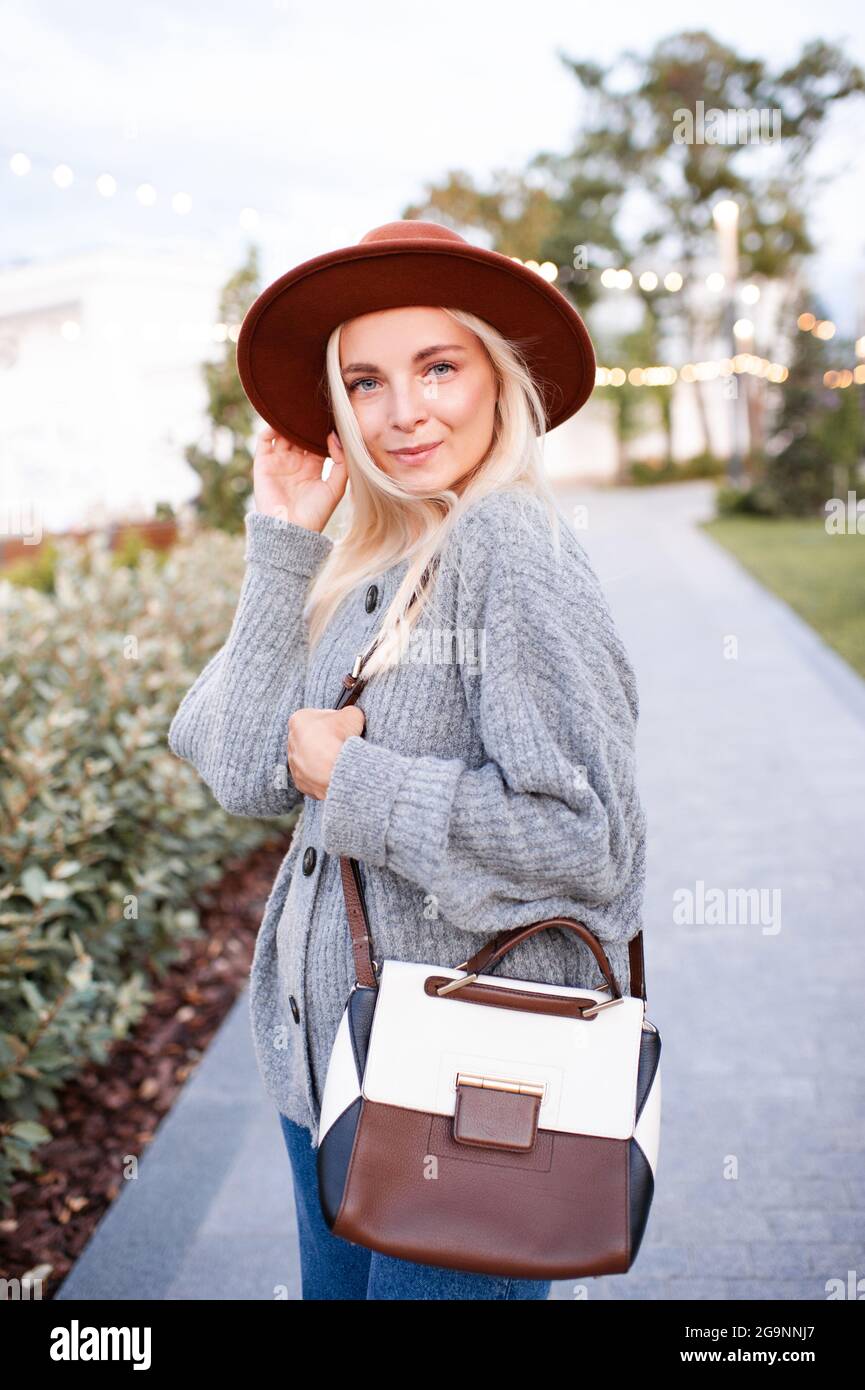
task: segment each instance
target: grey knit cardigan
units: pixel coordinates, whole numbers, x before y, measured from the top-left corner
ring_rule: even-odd
[[[286,770],[287,719],[299,707],[334,708],[344,675],[375,638],[381,618],[409,566],[407,558],[363,582],[344,598],[312,656],[301,611],[309,583],[335,542],[323,534],[255,512],[246,515],[245,574],[230,634],[186,694],[169,727],[169,747],[193,765],[223,808],[239,817],[282,817],[302,801],[302,810],[270,895],[256,941],[248,995],[255,1052],[265,1091],[281,1112],[307,1128],[317,1144],[322,1089],[336,1031],[355,977],[339,856],[358,859],[376,956],[455,967],[501,930],[563,914],[585,923],[601,939],[621,989],[629,989],[627,943],[642,926],[646,824],[636,784],[635,748],[638,702],[634,674],[588,556],[561,513],[561,554],[556,555],[546,508],[536,495],[515,487],[483,497],[457,521],[441,556],[434,587],[435,610],[424,613],[395,668],[373,675],[357,701],[366,718],[364,733],[345,739],[323,801],[297,792]],[[494,970],[500,976],[595,988],[603,982],[591,952],[572,932],[552,927],[515,947]]]

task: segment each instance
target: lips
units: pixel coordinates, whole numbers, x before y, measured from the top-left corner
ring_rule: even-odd
[[[441,440],[427,446],[399,451],[389,451],[394,458],[407,464],[417,464],[422,463],[432,456],[435,451],[440,445]]]

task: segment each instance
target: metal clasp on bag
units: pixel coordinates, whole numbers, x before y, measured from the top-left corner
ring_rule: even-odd
[[[601,1002],[582,1010],[582,1018],[588,1018],[593,1017],[602,1010],[611,1007],[624,1001],[624,996],[620,996],[616,998]]]
[[[444,985],[440,986],[436,989],[436,993],[441,996],[451,993],[469,983],[476,981],[478,977],[476,973],[472,973],[451,981]],[[463,961],[456,969],[463,969],[468,963]]]
[[[535,1082],[462,1072],[458,1071],[455,1080],[455,1089],[462,1084],[485,1089],[491,1089],[521,1094],[531,1094],[543,1100],[546,1092],[546,1082]]]
[[[380,975],[381,963],[374,959],[372,961],[374,975],[377,981]],[[357,981],[355,980],[351,987],[350,993],[354,993],[356,990],[364,988],[371,988],[371,986],[362,985]]]
[[[623,1001],[625,996],[619,996],[618,998],[602,1001],[594,1005],[582,1010],[582,1018],[588,1018],[593,1017],[601,1010],[612,1006]],[[605,982],[591,987],[598,992],[610,992],[610,986]]]

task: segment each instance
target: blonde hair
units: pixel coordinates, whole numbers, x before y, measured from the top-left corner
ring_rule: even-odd
[[[547,506],[558,554],[560,515],[543,470],[543,441],[546,423],[542,397],[519,348],[484,320],[462,309],[442,310],[476,335],[486,350],[494,370],[497,388],[493,436],[489,450],[471,471],[459,494],[450,487],[423,497],[408,492],[376,464],[368,452],[341,373],[339,349],[342,324],[333,330],[328,341],[322,386],[326,389],[336,428],[347,461],[351,492],[350,521],[312,582],[303,608],[312,651],[347,594],[360,584],[408,558],[408,570],[382,620],[375,638],[376,648],[363,667],[363,679],[397,664],[411,631],[431,601],[434,572],[451,531],[463,513],[489,493],[517,489],[540,498]],[[409,606],[416,587],[418,600]]]

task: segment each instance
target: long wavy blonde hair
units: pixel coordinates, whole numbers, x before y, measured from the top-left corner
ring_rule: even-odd
[[[341,323],[329,336],[322,380],[347,462],[351,491],[350,520],[309,587],[304,608],[311,650],[315,648],[345,596],[357,586],[407,558],[411,562],[375,635],[375,650],[363,665],[363,679],[398,663],[413,628],[430,603],[436,564],[459,517],[485,495],[505,489],[518,489],[541,498],[548,511],[556,554],[560,546],[560,513],[544,473],[543,444],[546,422],[541,395],[519,348],[486,321],[461,309],[442,309],[479,338],[493,365],[497,388],[493,435],[489,450],[463,482],[460,494],[450,487],[421,497],[404,489],[375,463],[367,449],[340,370]]]

